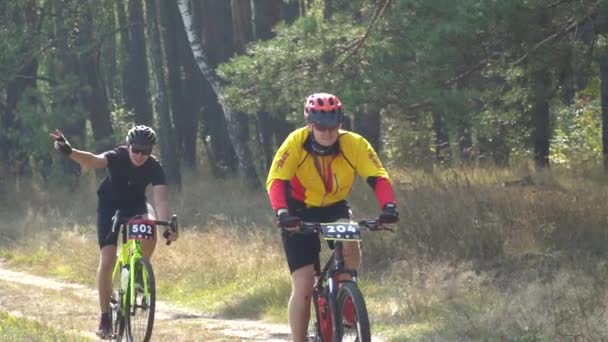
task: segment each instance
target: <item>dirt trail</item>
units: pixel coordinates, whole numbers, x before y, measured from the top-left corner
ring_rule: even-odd
[[[98,316],[96,291],[79,284],[63,282],[9,269],[0,261],[0,310],[8,312],[13,315],[21,316],[64,331],[95,339],[92,332],[97,323]],[[269,324],[250,320],[228,320],[213,318],[199,312],[158,301],[153,337],[153,341],[290,341],[288,325]]]

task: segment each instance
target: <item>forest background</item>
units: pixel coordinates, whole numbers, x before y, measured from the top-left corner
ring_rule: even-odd
[[[100,153],[123,142],[126,131],[134,124],[150,124],[160,134],[158,151],[173,189],[172,202],[191,235],[187,240],[207,239],[248,249],[254,240],[266,258],[244,255],[234,274],[259,273],[263,284],[282,284],[270,291],[263,285],[255,295],[261,301],[253,312],[234,310],[233,315],[284,321],[284,305],[288,290],[287,272],[274,272],[282,258],[263,186],[274,151],[291,130],[303,125],[302,105],[307,94],[327,91],[341,98],[347,115],[343,126],[365,136],[379,152],[395,183],[403,220],[394,234],[366,236],[362,283],[370,302],[376,329],[397,340],[445,339],[450,340],[523,340],[602,339],[608,336],[606,247],[608,143],[608,1],[478,0],[233,0],[229,1],[89,0],[7,0],[0,2],[0,230],[2,256],[15,264],[50,272],[61,263],[52,246],[44,245],[48,254],[27,259],[39,251],[42,233],[64,243],[55,247],[58,255],[70,245],[66,231],[89,234],[94,230],[94,189],[102,173],[87,172],[52,150],[48,132],[60,127],[75,147]],[[239,292],[241,280],[209,272],[204,279],[183,279],[159,258],[167,284],[180,284],[176,290],[166,287],[164,295],[180,302],[182,290],[220,283]],[[359,216],[378,214],[370,191],[361,183],[353,191],[353,206]],[[230,313],[211,293],[195,304],[214,312]],[[226,261],[207,252],[198,266],[207,269]],[[56,275],[93,283],[87,277],[64,269]],[[184,259],[190,242],[182,242]],[[96,254],[89,260],[93,271]]]

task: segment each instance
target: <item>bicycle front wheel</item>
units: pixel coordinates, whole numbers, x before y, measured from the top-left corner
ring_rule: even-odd
[[[129,310],[126,329],[127,335],[127,340],[131,342],[149,341],[151,337],[154,321],[156,294],[154,273],[149,260],[143,257],[136,260],[134,273],[135,284],[130,284],[129,289]],[[131,295],[130,291],[134,291],[134,296]]]
[[[344,282],[340,288],[338,294],[338,316],[340,316],[336,324],[341,326],[339,330],[342,336],[341,341],[371,342],[371,333],[369,319],[367,310],[363,296],[355,282]]]

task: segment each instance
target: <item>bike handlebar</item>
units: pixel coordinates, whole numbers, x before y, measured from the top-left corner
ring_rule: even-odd
[[[385,223],[381,222],[377,217],[373,219],[364,219],[357,221],[360,228],[365,229],[371,231],[378,231],[387,230],[392,232],[395,231],[391,228],[386,226]],[[304,233],[321,233],[321,222],[301,222],[300,226],[294,231]],[[284,226],[282,229],[286,229]]]
[[[172,215],[172,216],[170,221],[152,220],[147,220],[157,225],[164,226],[170,228],[170,230],[174,232],[178,232],[179,227],[178,226],[178,218],[176,214]],[[118,210],[114,216],[114,224],[111,232],[115,232],[115,228],[126,223],[135,216],[121,216]],[[167,239],[169,235],[168,230],[163,233],[163,238]],[[170,245],[171,241],[167,240],[165,245]]]
[[[168,226],[170,229],[172,231],[177,233],[178,231],[178,226],[177,215],[174,214],[171,219]],[[166,240],[167,238],[166,245],[168,246],[170,245],[172,241],[168,240],[169,234],[169,230],[166,230],[163,234],[163,236]]]

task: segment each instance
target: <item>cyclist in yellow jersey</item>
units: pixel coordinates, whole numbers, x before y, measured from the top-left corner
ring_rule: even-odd
[[[283,244],[292,279],[292,290],[288,312],[293,341],[307,341],[307,329],[310,316],[310,301],[312,294],[315,273],[320,267],[319,253],[321,246],[319,237],[315,235],[289,234],[287,230],[296,230],[302,221],[321,222],[331,222],[343,219],[349,219],[351,214],[346,199],[351,190],[357,174],[364,179],[373,189],[381,209],[380,220],[385,223],[396,223],[399,218],[391,182],[375,151],[366,139],[355,133],[340,129],[343,116],[341,101],[335,96],[325,93],[317,93],[309,96],[306,101],[304,111],[306,126],[292,132],[278,149],[269,172],[266,185],[272,207],[277,216],[279,226],[285,228],[282,232]],[[358,242],[344,243],[344,257],[347,268],[357,269],[360,262],[360,250]]]

